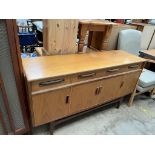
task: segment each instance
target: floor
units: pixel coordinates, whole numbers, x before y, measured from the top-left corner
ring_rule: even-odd
[[[155,134],[155,101],[147,96],[141,95],[134,100],[134,105],[130,108],[126,105],[126,101],[123,101],[123,102],[118,110],[114,107],[111,108],[106,110],[97,112],[85,117],[83,117],[75,121],[69,122],[66,124],[58,128],[54,131],[54,135],[128,135]],[[34,135],[49,135],[48,126],[44,125],[34,129],[33,132]]]

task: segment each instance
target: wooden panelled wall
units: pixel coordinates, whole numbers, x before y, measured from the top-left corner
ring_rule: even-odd
[[[48,19],[44,20],[43,21],[44,26],[43,33],[43,43],[44,49],[47,54],[48,55],[63,54],[76,53],[77,51],[77,40],[78,24],[78,20],[76,19],[55,19],[46,20]]]

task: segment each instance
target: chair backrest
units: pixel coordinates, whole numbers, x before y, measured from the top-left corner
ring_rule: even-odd
[[[128,30],[123,30],[119,32],[118,42],[117,49],[126,51],[130,53],[135,55],[139,55],[139,53],[141,45],[141,35],[142,35],[140,31],[131,29],[126,29]]]

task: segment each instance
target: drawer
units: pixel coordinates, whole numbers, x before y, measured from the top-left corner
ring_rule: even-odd
[[[106,76],[112,75],[125,72],[127,71],[127,67],[125,66],[117,66],[119,67],[115,67],[109,68],[104,70],[102,74]]]
[[[101,70],[98,74],[99,78],[101,76],[108,76],[121,73],[135,70],[140,69],[142,66],[142,64],[131,64],[129,65],[121,66],[109,68],[107,69]]]
[[[137,63],[139,64],[131,64],[126,67],[128,67],[128,71],[132,70],[141,69],[142,69],[143,65],[142,67],[143,64],[141,63]]]
[[[93,79],[99,77],[99,71],[93,71],[89,72],[86,72],[73,75],[72,76],[72,83],[77,82],[88,80]]]
[[[64,77],[60,77],[45,79],[38,81],[32,82],[32,91],[37,91],[51,88],[56,87],[57,87],[69,84],[70,82],[71,84],[70,76],[66,76]]]

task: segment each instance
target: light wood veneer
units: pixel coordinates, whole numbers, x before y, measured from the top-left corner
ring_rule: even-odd
[[[31,58],[23,59],[23,65],[26,77],[27,85],[28,89],[27,90],[29,98],[29,103],[31,112],[32,122],[33,126],[36,126],[54,121],[77,113],[97,106],[129,94],[132,94],[135,88],[143,67],[145,60],[136,56],[127,53],[123,51],[103,51],[101,52],[94,52],[82,54],[77,54],[53,56],[47,56],[35,58]]]

